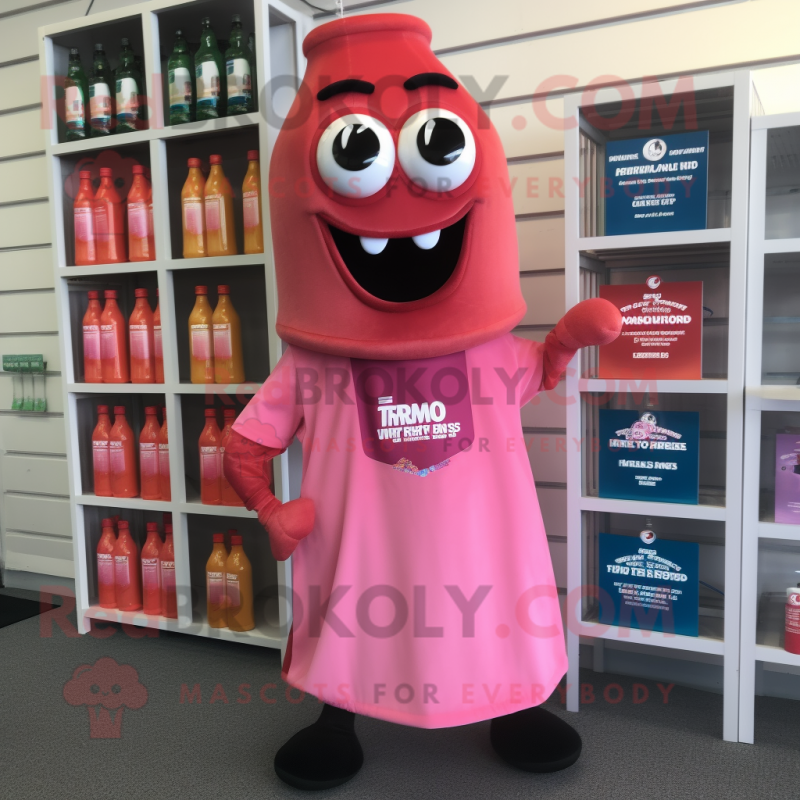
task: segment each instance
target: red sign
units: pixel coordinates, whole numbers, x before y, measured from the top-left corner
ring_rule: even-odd
[[[621,334],[613,343],[600,347],[599,377],[609,379],[641,378],[664,379],[702,379],[702,371],[703,285],[701,281],[665,283],[656,275],[648,278],[643,285],[600,285],[600,296],[614,304],[621,312],[623,322]]]

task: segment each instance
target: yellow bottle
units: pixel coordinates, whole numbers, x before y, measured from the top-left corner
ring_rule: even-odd
[[[222,169],[222,157],[218,155],[211,155],[209,159],[211,169],[205,185],[204,196],[206,233],[209,256],[221,256],[234,255],[238,254],[235,232],[233,190]]]
[[[227,622],[229,630],[242,632],[252,630],[255,626],[253,608],[252,570],[250,562],[242,547],[242,535],[231,534],[231,551],[227,559],[226,572]]]
[[[225,536],[221,533],[214,533],[213,538],[213,549],[206,565],[207,609],[207,618],[210,628],[225,628],[227,624],[225,587],[226,564],[228,555],[225,545]]]
[[[181,192],[183,239],[183,258],[190,258],[207,256],[206,228],[205,223],[204,198],[205,180],[201,171],[201,161],[197,158],[190,158],[188,162],[189,172]]]
[[[261,190],[259,156],[259,151],[252,150],[247,153],[249,163],[247,172],[242,186],[244,233],[244,254],[264,253],[261,205]]]
[[[213,313],[207,297],[208,286],[195,286],[196,302],[189,318],[188,326],[191,372],[191,383],[196,384],[203,384],[214,383],[214,357],[212,331],[212,321]]]
[[[215,383],[222,384],[241,383],[245,381],[242,347],[241,325],[239,316],[234,307],[230,298],[230,287],[226,285],[218,285],[219,301],[212,318],[215,373]]]

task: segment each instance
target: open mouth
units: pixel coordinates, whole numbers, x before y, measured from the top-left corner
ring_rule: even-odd
[[[410,302],[428,297],[445,285],[455,270],[460,257],[468,214],[449,226],[412,237],[390,238],[375,238],[348,233],[328,223],[331,236],[343,262],[355,281],[368,293],[379,299],[392,302]]]

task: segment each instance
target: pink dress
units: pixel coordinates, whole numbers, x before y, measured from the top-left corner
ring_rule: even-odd
[[[366,361],[325,355],[290,346],[277,367],[235,423],[234,429],[247,438],[273,448],[286,448],[296,435],[303,447],[302,496],[313,499],[316,510],[315,528],[298,546],[292,558],[294,619],[282,675],[288,683],[330,704],[397,723],[426,728],[449,727],[509,714],[544,702],[567,670],[561,617],[549,551],[521,427],[520,408],[542,388],[542,345],[507,334],[465,352],[419,361]]]

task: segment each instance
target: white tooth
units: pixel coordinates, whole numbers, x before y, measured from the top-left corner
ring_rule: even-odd
[[[358,238],[360,238],[360,242],[364,250],[371,255],[376,255],[381,253],[385,248],[388,242],[388,238],[372,238],[363,236]]]
[[[413,241],[420,249],[429,250],[435,247],[439,240],[440,234],[440,230],[436,230],[424,234],[412,237]]]

